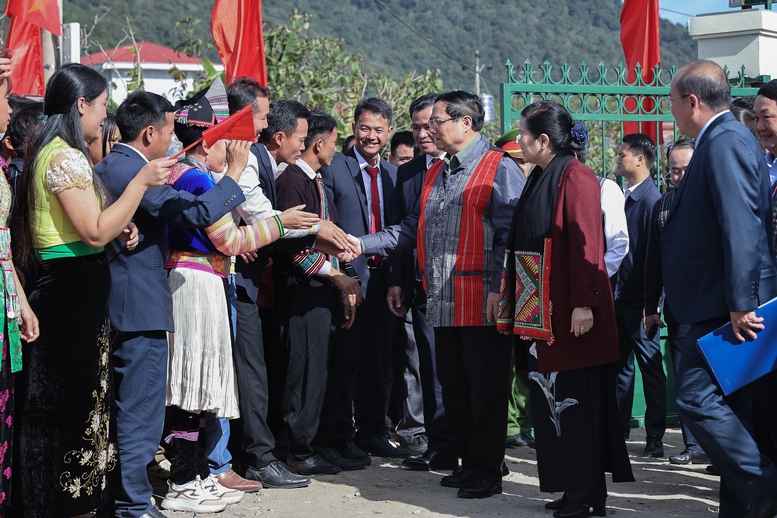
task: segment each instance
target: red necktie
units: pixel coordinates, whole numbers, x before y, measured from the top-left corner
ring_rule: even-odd
[[[380,198],[378,186],[379,176],[380,171],[378,167],[365,166],[365,170],[369,175],[371,179],[371,209],[370,232],[371,233],[379,232],[382,228],[381,221]],[[376,265],[379,265],[382,260],[382,256],[377,255],[373,256],[373,260]]]

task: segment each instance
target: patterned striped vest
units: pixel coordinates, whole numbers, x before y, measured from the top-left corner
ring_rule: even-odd
[[[460,327],[494,325],[486,322],[485,305],[495,266],[493,247],[494,230],[490,215],[492,187],[499,163],[504,154],[498,151],[489,150],[455,175],[448,175],[443,161],[433,165],[426,173],[420,199],[421,211],[417,235],[418,261],[427,295],[427,324],[433,327]]]

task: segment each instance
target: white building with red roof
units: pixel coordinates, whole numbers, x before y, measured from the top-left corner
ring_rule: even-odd
[[[109,80],[109,97],[119,104],[126,98],[135,64],[138,57],[143,75],[144,89],[164,96],[173,102],[181,96],[174,91],[180,86],[167,72],[175,66],[187,76],[187,90],[191,90],[193,77],[204,69],[200,58],[191,58],[185,55],[176,53],[173,49],[147,41],[137,42],[137,53],[133,44],[126,45],[103,52],[95,53],[81,58],[81,63],[98,71]],[[214,64],[214,68],[222,73],[224,67],[220,64]]]

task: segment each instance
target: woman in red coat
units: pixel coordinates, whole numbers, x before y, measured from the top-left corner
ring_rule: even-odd
[[[605,516],[606,485],[604,471],[612,472],[614,482],[634,481],[618,419],[614,363],[618,358],[618,343],[611,286],[604,263],[604,242],[599,183],[593,172],[574,157],[587,141],[587,130],[581,124],[575,125],[569,113],[557,102],[541,101],[525,108],[521,115],[519,140],[526,160],[535,164],[516,208],[508,240],[498,326],[504,332],[513,333],[527,341],[515,340],[522,354],[528,344],[531,396],[541,491],[565,493],[561,498],[546,505],[559,518]]]

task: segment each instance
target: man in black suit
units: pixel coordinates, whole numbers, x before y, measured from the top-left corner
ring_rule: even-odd
[[[417,255],[416,250],[409,250],[389,257],[389,286],[387,300],[390,311],[401,318],[409,311],[411,315],[407,340],[406,356],[408,360],[415,354],[418,359],[423,406],[423,422],[429,446],[423,455],[403,460],[403,466],[418,470],[454,469],[458,462],[454,451],[453,438],[449,429],[442,400],[442,390],[437,374],[435,355],[434,330],[426,324],[426,294],[418,274]],[[445,156],[445,152],[438,149],[429,130],[429,120],[437,94],[426,94],[414,100],[410,107],[413,138],[421,152],[419,156],[398,168],[397,177],[397,192],[401,200],[399,216],[403,218],[414,211],[420,199],[421,189],[427,169]],[[403,334],[402,329],[398,329],[396,334]]]
[[[357,309],[353,326],[343,332],[339,362],[339,389],[336,432],[331,440],[335,448],[345,458],[364,458],[364,451],[370,454],[388,457],[410,457],[411,451],[395,447],[386,436],[385,425],[386,397],[385,386],[389,364],[391,346],[396,320],[390,313],[385,300],[388,288],[387,268],[382,256],[358,257],[352,264],[362,284],[363,302]],[[397,221],[396,168],[379,156],[391,132],[392,110],[383,99],[369,98],[359,102],[355,110],[353,127],[355,138],[355,146],[344,155],[336,155],[330,168],[321,168],[322,178],[338,210],[341,226],[348,234],[361,235],[382,229]],[[352,398],[355,409],[355,422],[358,429],[355,439],[351,407]]]
[[[661,237],[661,259],[666,293],[678,322],[690,324],[677,372],[675,395],[678,413],[721,474],[720,517],[777,517],[777,467],[760,451],[753,437],[751,387],[745,387],[726,398],[697,347],[697,339],[730,321],[737,339],[758,339],[755,332],[774,322],[765,322],[755,314],[756,307],[777,295],[777,267],[773,245],[769,172],[760,146],[750,131],[729,112],[730,86],[726,73],[714,62],[698,61],[682,67],[673,80],[669,96],[679,131],[697,140],[696,149],[669,211]]]
[[[305,475],[338,473],[341,469],[361,469],[367,465],[366,461],[343,459],[332,449],[315,445],[314,440],[318,431],[320,415],[324,405],[331,402],[332,391],[327,383],[330,357],[335,351],[342,317],[351,313],[361,300],[361,289],[358,281],[347,274],[347,263],[340,263],[336,257],[318,252],[310,254],[275,251],[273,272],[281,330],[281,347],[286,353],[284,365],[285,377],[281,405],[281,413],[289,441],[287,465],[299,474]],[[326,194],[319,170],[330,165],[336,151],[337,125],[333,116],[314,110],[310,117],[304,152],[296,163],[287,167],[277,180],[279,208],[285,209],[301,205],[324,220],[337,222],[337,209]],[[353,325],[353,318],[342,321],[344,328]],[[295,101],[279,101],[292,105]]]
[[[133,218],[139,232],[139,245],[129,251],[118,238],[105,248],[111,257],[111,286],[110,308],[116,413],[120,470],[120,480],[114,493],[115,516],[157,518],[163,515],[151,504],[152,488],[147,478],[146,467],[153,459],[163,431],[168,352],[167,333],[173,332],[172,299],[165,268],[167,224],[205,228],[239,205],[245,199],[237,184],[241,171],[231,171],[212,189],[198,197],[167,185],[147,190]],[[137,173],[150,161],[164,157],[173,136],[173,106],[164,97],[148,92],[138,91],[130,94],[117,111],[117,124],[122,134],[122,143],[116,144],[110,154],[93,168],[112,198],[117,199]],[[104,511],[112,513],[109,505]]]
[[[628,437],[634,393],[635,355],[640,368],[647,407],[645,421],[647,439],[644,455],[650,457],[664,457],[662,440],[666,426],[666,378],[663,368],[659,332],[649,339],[642,325],[644,284],[644,268],[652,209],[661,196],[650,174],[656,158],[656,147],[654,142],[644,134],[625,135],[619,151],[618,174],[626,180],[625,197],[625,212],[629,238],[628,252],[618,270],[614,297],[620,347],[620,359],[618,363],[618,389],[617,394],[624,433]]]
[[[344,233],[334,225],[323,221],[316,236],[307,231],[285,230],[283,239],[247,258],[236,260],[236,305],[237,321],[234,353],[237,377],[240,394],[241,420],[232,421],[233,445],[237,442],[240,452],[236,454],[236,471],[245,472],[247,479],[260,482],[267,488],[297,488],[309,485],[309,478],[291,473],[271,454],[276,444],[268,422],[270,391],[267,363],[273,361],[264,355],[275,348],[273,310],[262,311],[256,305],[272,248],[297,251],[315,246],[325,252],[335,253],[343,249],[332,243],[344,243]],[[230,112],[234,113],[248,105],[252,105],[254,128],[258,140],[264,131],[266,138],[252,146],[247,165],[239,184],[247,200],[232,213],[236,221],[250,224],[278,213],[275,177],[279,163],[293,164],[300,154],[307,131],[307,109],[299,111],[300,117],[292,116],[293,123],[283,124],[272,112],[268,96],[269,91],[250,78],[239,78],[226,88]]]

